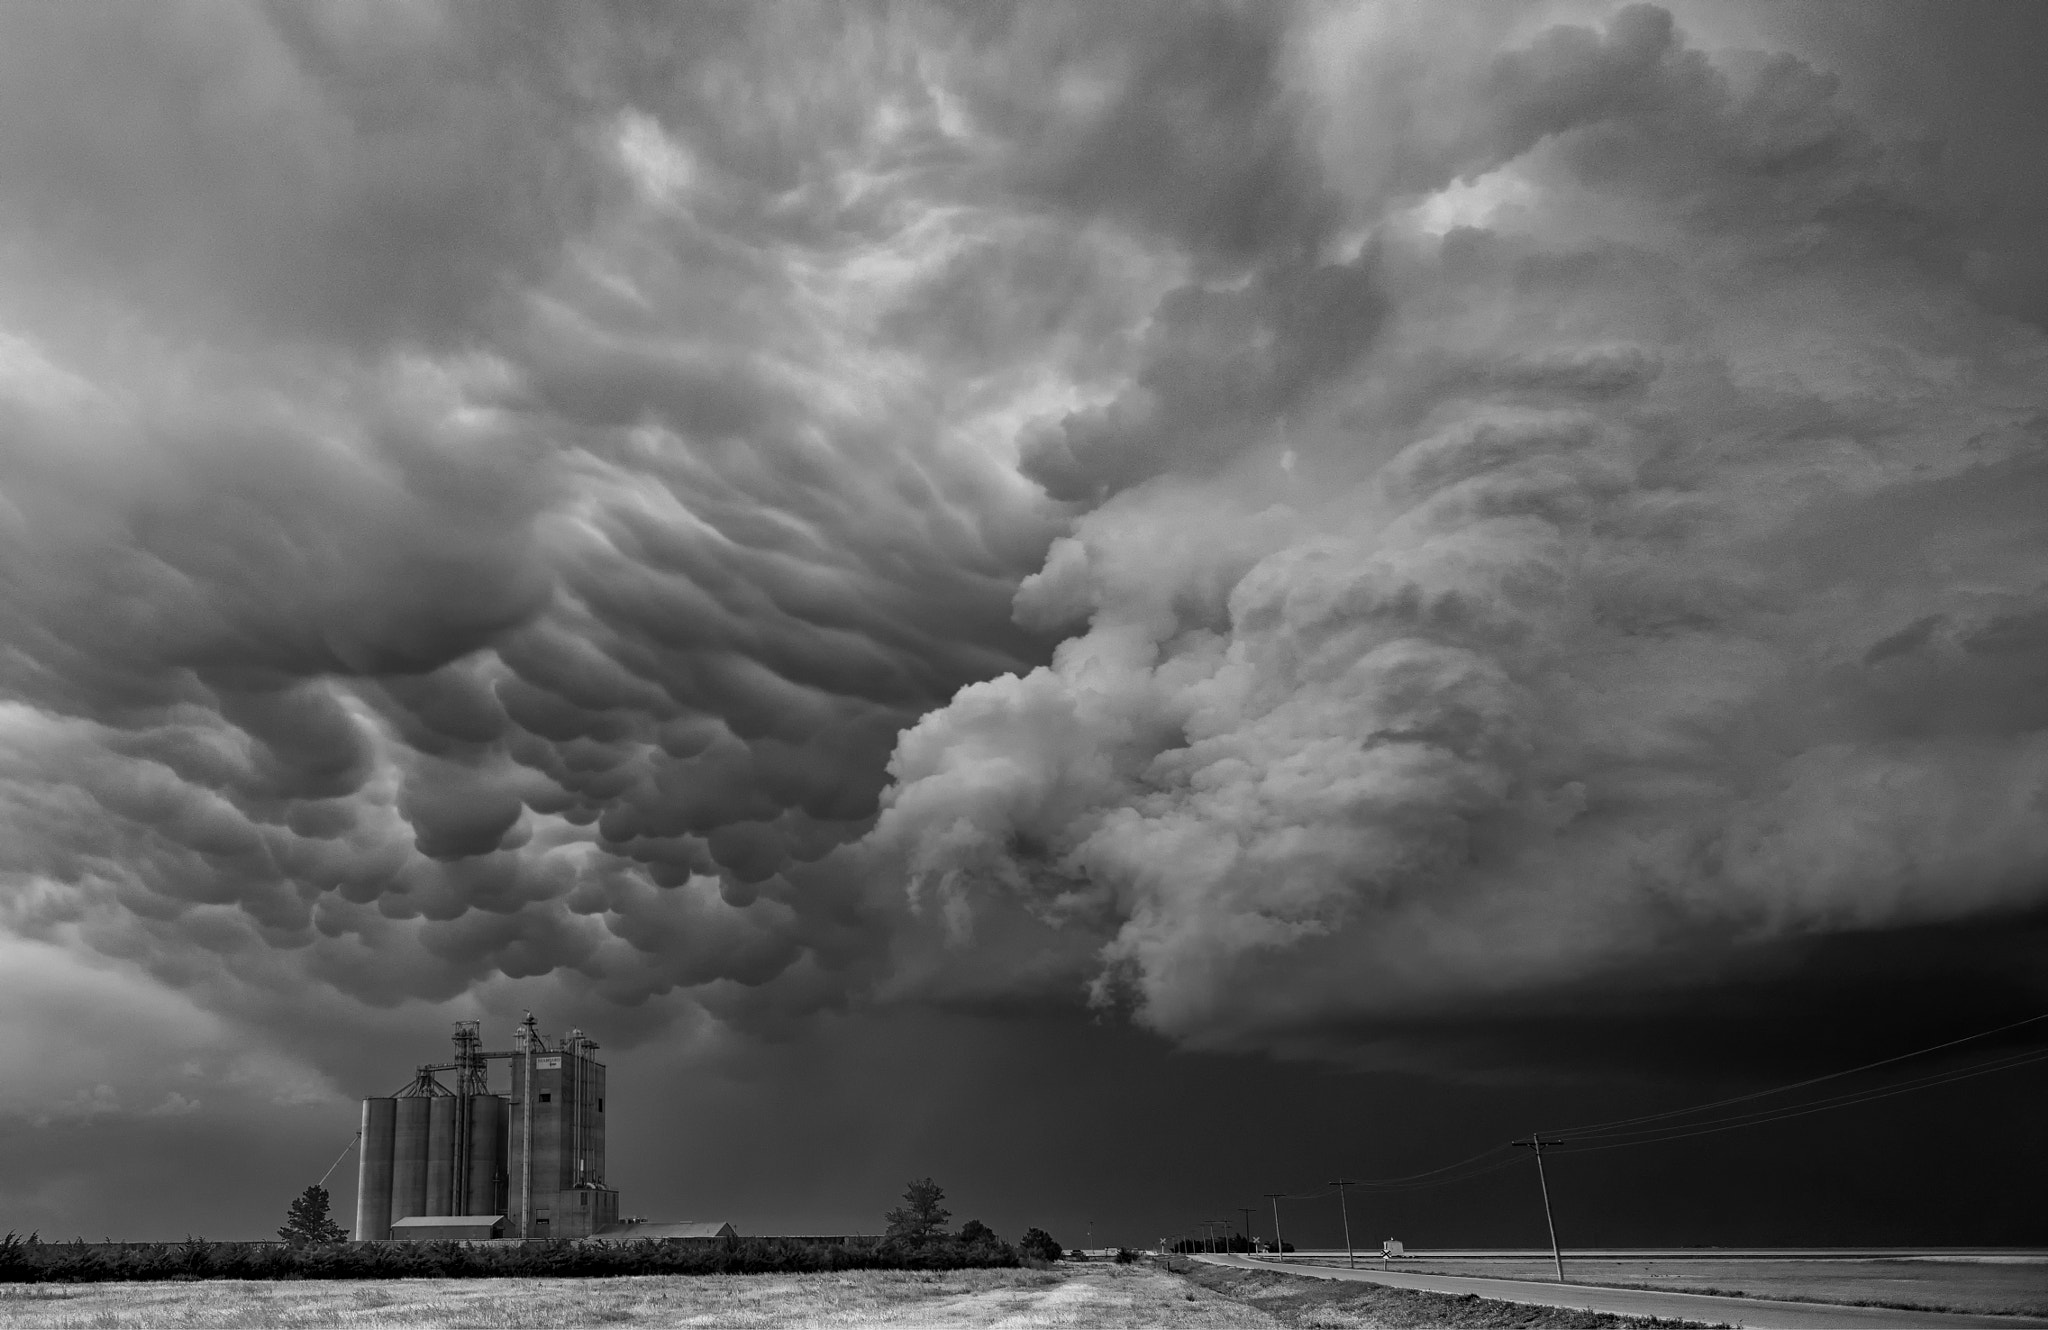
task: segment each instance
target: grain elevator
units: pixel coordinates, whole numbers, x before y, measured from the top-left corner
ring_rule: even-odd
[[[529,1013],[516,1029],[511,1050],[485,1051],[477,1021],[457,1022],[453,1062],[421,1065],[410,1083],[392,1096],[363,1100],[355,1236],[359,1241],[414,1236],[586,1237],[618,1220],[618,1193],[605,1183],[605,1066],[595,1058],[598,1045],[574,1029],[551,1046]],[[510,1086],[502,1093],[491,1089],[491,1062],[508,1062]],[[421,1218],[447,1217],[441,1224],[420,1223]]]

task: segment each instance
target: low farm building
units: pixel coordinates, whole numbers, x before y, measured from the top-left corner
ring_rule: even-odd
[[[391,1240],[408,1241],[437,1241],[442,1240],[479,1241],[503,1238],[506,1233],[506,1217],[502,1215],[480,1216],[460,1215],[409,1217],[395,1221],[391,1227]]]
[[[685,1221],[663,1222],[640,1220],[628,1220],[605,1226],[592,1236],[598,1241],[662,1241],[730,1247],[736,1245],[739,1236],[731,1223],[722,1221]]]

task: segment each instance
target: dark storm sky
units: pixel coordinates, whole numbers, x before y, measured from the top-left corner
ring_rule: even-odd
[[[614,1182],[631,1214],[732,1218],[745,1231],[871,1229],[907,1176],[937,1175],[960,1217],[1134,1244],[1327,1177],[1430,1169],[1526,1131],[1742,1093],[2048,1011],[2048,278],[2041,6],[2022,4],[1527,5],[410,5],[363,3],[11,6],[0,23],[0,1061],[0,1226],[70,1236],[259,1236],[350,1137],[358,1096],[391,1091],[468,1016],[501,1043],[522,1009],[597,1037],[612,1069]],[[1569,1242],[2045,1242],[2039,1065],[1807,1120],[1560,1163],[1560,1223]],[[1538,1242],[1532,1178],[1521,1170],[1373,1204],[1362,1231],[1420,1242]],[[1335,1207],[1302,1201],[1294,1237],[1335,1240]]]

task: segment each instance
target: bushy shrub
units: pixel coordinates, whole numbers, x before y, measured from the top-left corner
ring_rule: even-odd
[[[882,1243],[837,1245],[770,1238],[743,1239],[730,1246],[647,1239],[624,1242],[569,1240],[518,1243],[402,1242],[292,1246],[280,1243],[186,1242],[105,1246],[41,1242],[37,1235],[21,1238],[11,1232],[0,1238],[0,1282],[93,1282],[106,1280],[241,1279],[344,1279],[538,1277],[598,1277],[611,1275],[793,1273],[859,1269],[946,1269],[1018,1265],[1018,1253],[1000,1241],[968,1243],[944,1234],[917,1245]]]

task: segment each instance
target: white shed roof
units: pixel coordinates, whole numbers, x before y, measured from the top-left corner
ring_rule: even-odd
[[[505,1217],[501,1215],[480,1216],[472,1215],[412,1216],[393,1221],[392,1228],[425,1227],[443,1228],[452,1227],[471,1227],[487,1229],[503,1222]]]
[[[690,1221],[656,1222],[638,1221],[616,1223],[603,1228],[595,1235],[602,1238],[677,1239],[706,1239],[736,1237],[738,1233],[728,1221]]]

